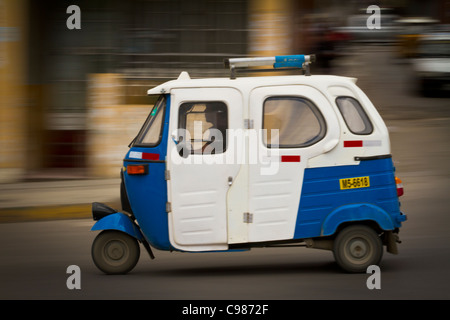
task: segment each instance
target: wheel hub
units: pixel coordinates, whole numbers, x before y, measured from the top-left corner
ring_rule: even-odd
[[[106,255],[112,260],[119,260],[124,257],[125,251],[124,244],[119,241],[111,241],[106,245],[105,250]]]
[[[366,242],[365,242],[360,239],[356,239],[352,241],[349,246],[349,251],[352,256],[357,259],[362,258],[366,255],[368,251],[368,247]]]

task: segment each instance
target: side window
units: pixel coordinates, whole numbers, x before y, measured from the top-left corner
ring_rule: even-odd
[[[226,131],[228,127],[228,116],[227,107],[225,102],[215,101],[209,102],[190,102],[181,104],[179,111],[179,124],[178,122],[179,134],[180,154],[185,156],[188,154],[214,154],[223,153],[226,149]]]
[[[308,99],[301,97],[286,97],[271,97],[265,100],[263,108],[263,129],[265,129],[264,144],[270,148],[288,148],[307,147],[321,140],[326,135],[326,124],[324,119],[318,108]]]
[[[373,130],[373,126],[364,110],[359,102],[353,97],[342,96],[336,98],[336,103],[345,121],[347,126],[352,133],[357,134],[364,135],[371,134]]]

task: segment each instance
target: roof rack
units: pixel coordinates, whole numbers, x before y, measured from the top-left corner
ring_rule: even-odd
[[[233,58],[225,59],[224,62],[225,68],[230,68],[230,79],[236,79],[236,73],[238,69],[244,72],[264,72],[288,70],[303,70],[305,75],[310,76],[310,64],[316,60],[316,56],[312,54],[310,55],[291,55],[267,57],[241,58]],[[273,65],[273,69],[250,69],[253,67],[268,66]]]

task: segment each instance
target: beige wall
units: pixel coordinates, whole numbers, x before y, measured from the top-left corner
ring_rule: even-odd
[[[267,56],[295,54],[292,51],[292,0],[251,0],[249,3],[249,26],[250,30],[249,43],[249,55]]]
[[[16,181],[22,177],[26,166],[26,158],[25,154],[26,150],[27,121],[26,108],[27,94],[25,82],[26,80],[26,71],[27,15],[26,0],[0,0],[0,182]]]
[[[87,128],[88,132],[88,165],[89,175],[93,177],[112,178],[118,178],[120,175],[120,169],[123,164],[123,160],[128,149],[128,145],[136,135],[150,112],[150,105],[128,105],[123,103],[123,81],[119,74],[94,74],[89,76],[88,87],[88,124]]]

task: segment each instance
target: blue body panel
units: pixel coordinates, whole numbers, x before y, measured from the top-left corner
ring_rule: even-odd
[[[91,230],[91,231],[108,230],[116,230],[124,232],[141,241],[143,238],[143,236],[139,229],[131,220],[128,216],[121,212],[117,212],[106,216],[95,223]]]
[[[133,213],[145,237],[151,246],[161,250],[172,250],[169,239],[168,217],[166,212],[167,192],[167,184],[165,178],[167,143],[168,139],[170,96],[167,95],[164,119],[164,125],[161,140],[157,146],[151,147],[131,147],[124,160],[124,167],[128,164],[142,164],[143,161],[130,158],[129,159],[130,152],[138,152],[159,154],[159,161],[144,161],[148,165],[148,175],[128,175],[125,169],[123,176],[127,194]]]
[[[393,163],[391,157],[388,158],[362,161],[357,165],[339,166],[305,169],[302,191],[294,235],[295,239],[332,235],[340,223],[356,221],[370,220],[376,222],[383,230],[392,230],[401,226],[401,222],[404,218],[400,211],[396,187]],[[343,178],[370,176],[370,187],[341,190],[339,180]]]
[[[361,204],[350,204],[339,207],[326,217],[322,229],[322,235],[326,236],[334,234],[338,226],[343,222],[349,222],[369,220],[372,221],[377,222],[381,229],[386,230],[394,230],[394,222],[390,215],[379,207],[366,203]]]

